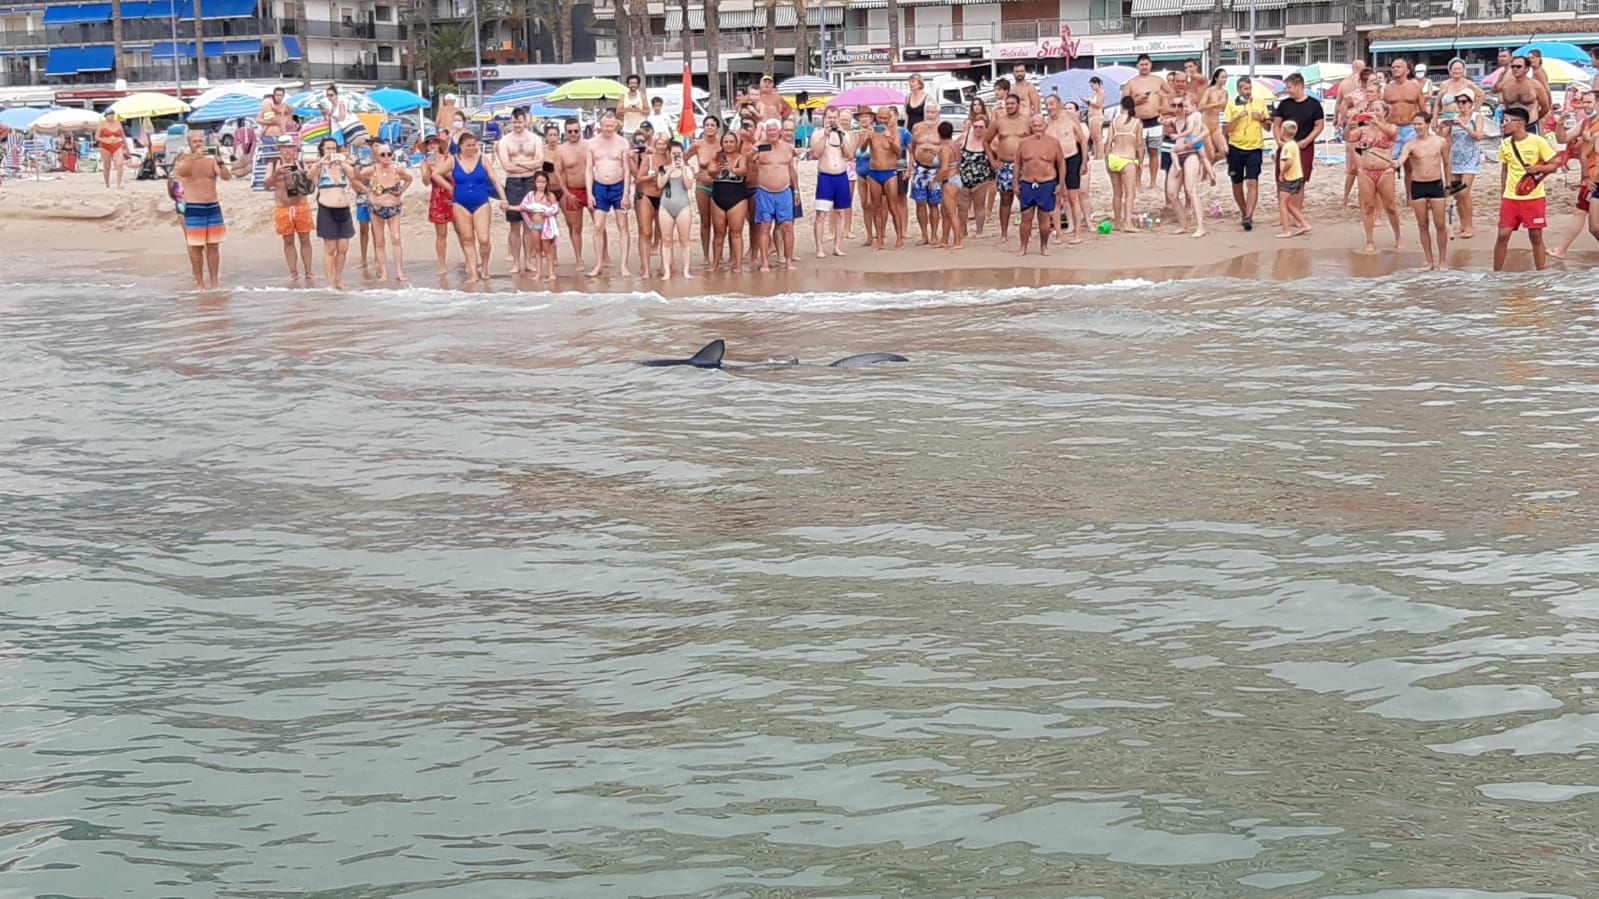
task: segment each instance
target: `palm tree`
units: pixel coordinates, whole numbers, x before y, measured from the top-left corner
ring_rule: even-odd
[[[721,116],[721,72],[719,62],[719,0],[703,0],[702,6],[705,18],[705,38],[707,65],[708,93],[708,112],[714,116]]]
[[[765,51],[763,71],[766,75],[773,75],[775,62],[776,26],[776,18],[777,0],[766,0],[764,9],[765,23],[765,30],[764,39]]]
[[[1222,47],[1222,33],[1223,19],[1227,12],[1227,0],[1214,0],[1210,26],[1211,70],[1220,66]]]
[[[1359,45],[1360,41],[1357,18],[1358,0],[1344,0],[1343,7],[1344,18],[1343,27],[1343,39],[1348,62],[1363,58]]]
[[[573,20],[573,0],[554,0],[555,6],[556,38],[556,63],[564,63],[571,59],[572,52],[571,44],[573,32],[577,25]],[[583,23],[585,28],[592,27],[592,13],[587,23]]]
[[[194,0],[194,28],[196,48],[196,73],[198,79],[206,79],[206,72],[202,0]],[[177,53],[177,47],[173,51]]]
[[[633,65],[634,56],[633,49],[633,17],[628,0],[616,0],[614,19],[617,35],[617,56],[619,64],[619,78],[624,81]]]
[[[897,64],[900,60],[901,26],[901,18],[898,0],[887,0],[889,32],[890,66]]]
[[[429,81],[432,85],[453,83],[453,70],[467,64],[474,57],[471,41],[466,26],[452,23],[435,27],[428,37],[424,55]]]
[[[810,54],[808,22],[808,10],[806,0],[792,0],[797,22],[796,24],[794,62],[796,75],[809,74],[809,58]],[[821,14],[825,15],[825,9],[820,9]]]
[[[692,68],[692,31],[689,19],[689,0],[680,0],[679,4],[681,19],[681,34],[683,61],[685,68]]]
[[[123,65],[123,33],[122,6],[121,0],[111,0],[111,18],[114,55],[113,60],[113,74],[116,81],[122,81],[125,77]]]

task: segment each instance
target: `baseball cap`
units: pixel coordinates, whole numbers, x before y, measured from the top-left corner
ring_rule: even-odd
[[[297,140],[296,136],[284,134],[286,135],[279,135],[276,139],[276,144],[280,146],[291,145],[295,144]]]

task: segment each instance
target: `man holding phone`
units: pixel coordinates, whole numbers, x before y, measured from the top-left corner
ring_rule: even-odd
[[[796,154],[793,145],[781,139],[782,121],[773,117],[765,122],[755,156],[756,174],[755,214],[757,243],[756,252],[761,264],[759,271],[770,271],[770,255],[775,241],[780,241],[787,269],[794,270],[794,208],[793,179],[795,172]]]
[[[1227,164],[1235,202],[1241,214],[1242,227],[1246,232],[1253,230],[1253,215],[1258,199],[1258,183],[1263,157],[1264,133],[1263,124],[1271,119],[1264,99],[1254,97],[1251,79],[1247,76],[1238,76],[1238,94],[1228,111],[1227,120],[1223,129],[1228,141]]]
[[[174,168],[174,176],[183,190],[185,236],[192,273],[197,289],[218,289],[220,243],[226,238],[226,230],[218,195],[218,180],[231,180],[231,172],[204,151],[204,133],[197,129],[187,131],[187,146]]]

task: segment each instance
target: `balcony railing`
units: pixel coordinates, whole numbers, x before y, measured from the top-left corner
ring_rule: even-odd
[[[49,41],[45,32],[39,31],[28,32],[16,31],[0,32],[0,47],[9,48],[16,48],[45,46]]]
[[[0,73],[0,86],[11,87],[37,86],[41,84],[41,78],[40,73],[24,71],[5,71]]]
[[[305,76],[314,81],[359,81],[393,83],[404,83],[406,78],[405,67],[399,64],[379,63],[308,63],[301,66],[305,71]]]
[[[405,26],[383,23],[349,21],[310,20],[305,23],[304,36],[341,39],[394,41],[403,40],[408,36]],[[285,34],[296,34],[299,24],[291,20],[284,20]]]

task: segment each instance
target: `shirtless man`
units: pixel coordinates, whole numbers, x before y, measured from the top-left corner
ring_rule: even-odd
[[[995,111],[1003,111],[1005,103],[1011,92],[1011,87],[1008,79],[1002,77],[995,80],[993,86],[995,94],[994,101],[992,105]]]
[[[781,121],[790,118],[794,113],[793,109],[783,97],[776,92],[772,76],[766,75],[761,79],[758,93],[754,99],[759,117],[763,121],[775,118]]]
[[[1056,223],[1056,199],[1066,172],[1066,165],[1059,142],[1046,132],[1046,123],[1042,114],[1029,118],[1029,133],[1017,146],[1017,186],[1021,203],[1020,245],[1016,255],[1020,257],[1026,254],[1035,217],[1038,221],[1041,255],[1048,255],[1048,239]]]
[[[1081,226],[1084,220],[1084,212],[1081,195],[1085,155],[1086,131],[1078,117],[1074,106],[1069,109],[1055,95],[1046,99],[1047,118],[1046,133],[1060,144],[1064,168],[1063,182],[1058,191],[1058,206],[1069,218],[1072,238],[1069,242],[1073,244],[1082,243]]]
[[[1552,107],[1552,99],[1547,88],[1532,75],[1528,58],[1523,56],[1514,56],[1510,62],[1508,76],[1497,80],[1491,91],[1500,95],[1504,108],[1519,108],[1526,112],[1528,122],[1527,131],[1534,134],[1538,132],[1537,124]]]
[[[608,237],[605,226],[614,212],[620,238],[620,274],[629,278],[628,259],[630,240],[626,220],[632,206],[633,170],[630,164],[630,142],[618,134],[619,123],[613,114],[607,113],[601,120],[598,134],[589,140],[583,186],[593,216],[597,242],[596,264],[588,273],[591,278],[600,275],[608,260]]]
[[[760,142],[755,149],[755,216],[758,227],[756,253],[760,261],[760,272],[769,272],[774,242],[780,242],[787,270],[794,271],[794,190],[797,155],[793,146],[782,138],[782,121],[773,117],[764,123]]]
[[[505,217],[510,226],[507,259],[513,276],[523,271],[524,225],[520,205],[525,196],[532,187],[534,174],[541,170],[544,162],[544,144],[534,133],[527,131],[527,110],[518,106],[512,112],[510,133],[497,142],[495,150],[503,175],[506,207]]]
[[[1197,110],[1199,106],[1207,87],[1207,81],[1198,61],[1191,58],[1183,63],[1183,70],[1186,77],[1186,93],[1190,101],[1187,107],[1191,110]]]
[[[814,130],[810,142],[811,156],[817,160],[814,233],[817,258],[825,258],[826,223],[832,223],[832,255],[845,256],[842,246],[849,211],[852,207],[851,186],[847,171],[854,165],[856,142],[854,133],[844,131],[839,124],[840,110],[830,107],[825,110],[823,127]]]
[[[1007,96],[1003,110],[995,114],[987,135],[986,141],[991,163],[995,169],[997,188],[1000,194],[999,207],[999,225],[1002,243],[1008,239],[1011,208],[1016,196],[1016,157],[1017,147],[1030,131],[1029,118],[1021,114],[1019,98],[1013,93]]]
[[[285,102],[285,90],[277,87],[271,95],[263,100],[257,118],[262,128],[263,145],[275,145],[275,138],[283,133],[284,126],[291,121],[293,114],[292,108]]]
[[[716,174],[715,161],[720,152],[722,129],[721,120],[713,116],[707,116],[702,127],[701,138],[689,146],[686,155],[697,159],[695,196],[699,220],[703,259],[711,259],[711,244],[713,217],[711,210],[711,197]]]
[[[884,106],[879,109],[871,131],[866,134],[869,151],[868,169],[864,180],[860,181],[871,199],[868,207],[873,219],[868,229],[869,233],[875,235],[874,249],[882,251],[888,222],[892,217],[896,232],[896,251],[904,247],[905,208],[899,200],[897,162],[903,153],[897,106]]]
[[[311,236],[316,227],[309,199],[315,188],[307,173],[300,155],[300,142],[294,135],[280,135],[275,141],[278,157],[270,161],[265,184],[274,194],[274,220],[276,233],[282,238],[284,258],[292,279],[298,281],[302,262],[308,286],[313,280],[312,249]],[[296,242],[298,242],[298,261],[296,255]]]
[[[203,131],[195,128],[187,133],[187,147],[176,164],[174,174],[183,191],[185,205],[184,224],[188,255],[196,287],[200,289],[218,289],[220,243],[226,238],[226,228],[218,198],[218,179],[231,180],[231,172],[213,156],[206,154]],[[209,281],[205,276],[208,268]]]
[[[555,152],[555,161],[560,180],[556,182],[561,190],[560,201],[566,226],[565,232],[571,239],[576,259],[576,271],[583,272],[583,252],[584,214],[590,207],[587,182],[590,152],[588,143],[581,138],[581,125],[574,119],[564,123],[564,140]]]
[[[1128,80],[1122,87],[1122,95],[1134,97],[1135,113],[1142,123],[1150,188],[1154,189],[1159,175],[1158,154],[1163,135],[1163,129],[1160,116],[1169,104],[1172,89],[1166,81],[1152,73],[1152,61],[1148,54],[1140,54],[1137,59],[1138,75]]]
[[[1391,67],[1392,78],[1383,91],[1383,99],[1389,106],[1387,121],[1398,129],[1391,158],[1397,162],[1406,144],[1418,136],[1414,123],[1415,114],[1422,106],[1424,98],[1421,84],[1413,77],[1411,64],[1408,59],[1401,57],[1394,60]],[[1406,199],[1410,197],[1412,187],[1410,174],[1407,170],[1404,174]]]
[[[1340,133],[1347,126],[1351,113],[1351,108],[1356,102],[1355,94],[1360,91],[1364,84],[1367,66],[1364,60],[1357,59],[1351,65],[1351,74],[1342,79],[1338,86],[1337,100],[1335,107],[1335,127]]]
[[[927,104],[924,120],[912,128],[910,198],[916,205],[916,217],[921,236],[916,245],[925,246],[931,243],[939,243],[944,187],[939,175],[946,165],[944,141],[939,134],[941,115],[938,104]]]
[[[1013,81],[1010,89],[1011,93],[1017,95],[1020,101],[1020,109],[1023,116],[1030,117],[1041,113],[1043,108],[1039,93],[1035,85],[1027,81],[1027,71],[1024,65],[1018,64],[1013,67]]]
[[[1450,170],[1450,141],[1437,133],[1431,126],[1432,118],[1429,112],[1419,111],[1413,117],[1413,125],[1417,136],[1407,143],[1397,162],[1398,166],[1405,169],[1410,183],[1408,197],[1416,218],[1420,240],[1426,260],[1425,271],[1447,270],[1448,229],[1447,214],[1448,201],[1445,186],[1453,180]],[[1437,239],[1437,253],[1435,258],[1433,243],[1434,231]]]

